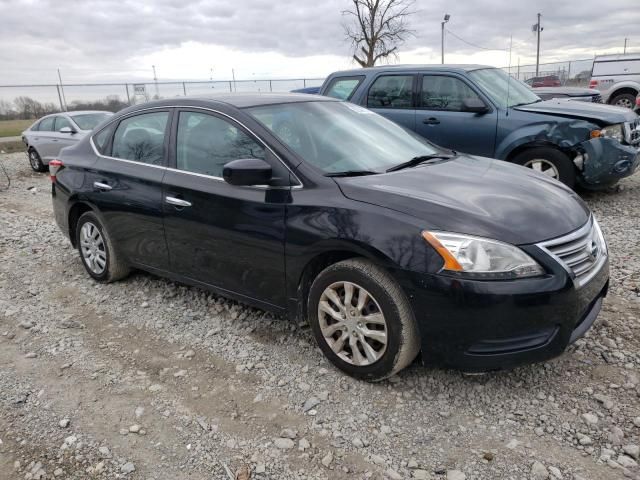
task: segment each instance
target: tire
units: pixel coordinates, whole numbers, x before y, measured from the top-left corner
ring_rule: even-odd
[[[635,105],[636,99],[636,95],[629,93],[623,93],[615,95],[609,102],[612,105],[618,106],[626,108],[633,109]]]
[[[511,162],[539,171],[550,176],[550,178],[554,178],[560,181],[569,187],[574,188],[576,181],[576,175],[575,168],[570,158],[562,152],[556,149],[549,147],[535,147],[526,150],[520,153],[513,158]]]
[[[32,169],[37,172],[43,172],[47,170],[47,166],[43,163],[39,154],[34,148],[30,148],[27,153],[29,159],[29,163]]]
[[[406,367],[414,360],[420,349],[420,338],[412,310],[405,294],[388,272],[368,260],[360,259],[350,259],[329,266],[318,275],[311,285],[308,300],[309,323],[319,347],[332,364],[349,375],[358,379],[374,382],[388,378]],[[343,302],[341,307],[331,301],[327,295],[329,291],[339,296],[338,300]],[[347,289],[353,290],[350,305],[345,300]],[[366,301],[359,309],[360,293],[364,290]],[[321,303],[332,310],[332,314],[320,310]],[[330,345],[330,340],[337,349],[344,345],[336,354]],[[359,353],[359,359],[352,349],[352,340]],[[333,336],[322,334],[334,330]],[[334,315],[346,322],[341,324]],[[346,317],[339,317],[342,311]],[[371,348],[365,348],[364,341]],[[385,344],[377,340],[383,338]]]
[[[115,248],[107,232],[99,218],[92,212],[85,212],[78,220],[76,228],[76,243],[80,256],[83,265],[91,277],[95,280],[102,283],[110,283],[124,278],[130,273],[130,268],[122,258]],[[99,239],[88,244],[84,242],[87,237]],[[93,262],[89,258],[99,258]]]

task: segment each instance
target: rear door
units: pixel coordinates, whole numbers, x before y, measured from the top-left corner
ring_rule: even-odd
[[[495,144],[497,124],[497,111],[490,107],[490,111],[482,114],[464,111],[463,103],[466,98],[474,98],[483,101],[486,105],[490,105],[470,84],[460,77],[444,74],[425,74],[420,76],[418,95],[418,104],[416,116],[416,131],[423,136],[434,143],[443,147],[470,154],[493,157],[495,149]]]
[[[146,268],[168,270],[168,255],[162,219],[162,181],[166,171],[168,137],[171,109],[154,109],[143,113],[138,112],[122,119],[118,124],[112,124],[99,132],[91,139],[99,154],[98,160],[86,174],[91,189],[90,200],[99,209],[113,242],[130,262]]]
[[[362,105],[411,130],[416,131],[416,125],[415,94],[414,96],[416,75],[403,73],[404,74],[381,74],[370,85],[361,102]]]
[[[222,178],[223,165],[235,159],[260,158],[271,164],[276,175],[288,179],[288,172],[269,150],[253,135],[227,116],[209,111],[182,109],[178,114],[174,132],[175,144],[172,148],[173,162],[164,180],[163,204],[165,231],[170,253],[172,271],[194,280],[279,307],[285,306],[285,269],[284,252],[285,230],[285,210],[290,194],[289,188],[244,187],[229,185]]]

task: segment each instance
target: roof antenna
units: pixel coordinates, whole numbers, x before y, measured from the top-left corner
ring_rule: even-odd
[[[513,37],[512,34],[510,38],[509,57],[508,75],[507,84],[507,88],[506,111],[506,116],[510,115],[509,114],[509,104],[510,94],[511,72],[512,50]]]

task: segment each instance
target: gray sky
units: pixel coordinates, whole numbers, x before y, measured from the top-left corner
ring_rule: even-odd
[[[229,79],[233,68],[238,78],[322,77],[334,70],[351,67],[349,44],[344,40],[341,11],[349,7],[349,0],[201,0],[82,0],[78,1],[0,0],[0,83],[57,83],[56,68],[61,69],[65,82],[152,79],[151,65],[156,64],[159,79],[209,79],[213,68],[213,79]],[[632,50],[640,51],[640,6],[637,0],[541,0],[537,1],[491,0],[417,0],[410,22],[416,34],[401,48],[399,61],[427,63],[440,62],[440,22],[444,13],[451,13],[450,30],[467,41],[486,47],[506,49],[513,34],[512,63],[535,61],[535,35],[530,31],[539,10],[543,15],[542,61],[585,58],[597,53],[619,53],[627,36]],[[503,67],[509,61],[506,51],[486,51],[471,47],[449,35],[446,43],[447,61],[485,63]]]

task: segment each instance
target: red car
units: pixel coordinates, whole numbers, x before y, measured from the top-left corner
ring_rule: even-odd
[[[558,87],[562,85],[560,80],[558,76],[554,75],[549,75],[547,76],[533,77],[524,81],[524,82],[533,88],[542,87]]]
[[[634,110],[636,110],[634,111],[640,115],[640,93],[639,93],[636,98],[636,105]]]

